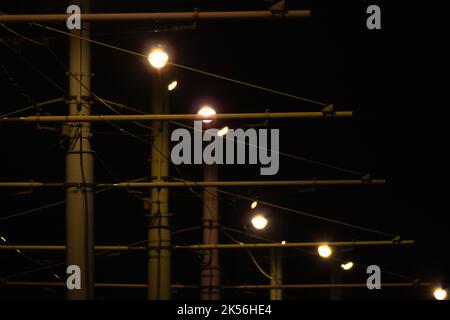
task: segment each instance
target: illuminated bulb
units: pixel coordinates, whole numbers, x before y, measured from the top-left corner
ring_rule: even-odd
[[[170,91],[174,90],[177,86],[178,82],[177,84],[177,81],[175,81],[171,82],[168,86],[168,90]]]
[[[285,245],[286,243],[286,241],[282,241],[281,244]]]
[[[257,207],[258,203],[259,202],[255,201],[251,203],[251,209],[255,209]]]
[[[203,106],[198,112],[199,115],[206,117],[217,114],[216,113],[216,111],[212,108],[208,106]],[[204,123],[209,123],[213,120],[203,120]]]
[[[331,248],[327,245],[322,245],[318,247],[318,252],[321,257],[326,258],[330,257],[332,253],[332,252]]]
[[[268,220],[262,215],[257,215],[253,217],[251,221],[252,224],[256,229],[261,230],[265,228],[268,222]]]
[[[445,300],[447,296],[447,294],[446,290],[445,290],[441,288],[437,288],[434,292],[435,293],[433,293],[436,300]]]
[[[341,268],[344,270],[346,270],[346,271],[351,269],[353,266],[354,265],[353,262],[348,262],[344,264],[341,264]]]
[[[221,136],[219,137],[226,135],[228,131],[228,127],[226,125],[225,127],[218,131],[218,136]]]
[[[154,48],[150,53],[148,57],[148,59],[150,63],[154,68],[159,69],[163,68],[166,64],[169,58],[167,54],[163,49],[159,48]]]

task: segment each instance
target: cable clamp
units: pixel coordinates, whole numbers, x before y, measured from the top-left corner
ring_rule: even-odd
[[[270,7],[269,10],[272,14],[274,16],[279,16],[284,17],[285,13],[287,12],[286,7],[286,2],[283,0],[277,2]]]
[[[326,105],[322,110],[324,117],[331,117],[335,115],[334,104],[328,104],[330,105]]]
[[[364,175],[361,179],[362,181],[362,184],[370,184],[372,180],[371,177],[371,175],[369,174]]]
[[[393,244],[396,245],[400,245],[401,243],[401,237],[402,236],[399,235],[395,236],[392,240]]]

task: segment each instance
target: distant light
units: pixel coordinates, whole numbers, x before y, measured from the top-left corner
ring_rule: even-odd
[[[154,68],[159,69],[163,68],[166,64],[169,58],[167,53],[161,48],[154,48],[150,53],[148,57],[148,59],[150,63]]]
[[[168,86],[168,90],[170,91],[174,90],[177,86],[178,82],[176,81],[171,82]]]
[[[441,288],[436,288],[438,289],[435,289],[434,293],[433,293],[436,300],[445,300],[447,296],[447,291]]]
[[[318,252],[321,257],[326,258],[330,257],[332,253],[332,249],[327,245],[322,245],[318,247]]]
[[[285,245],[286,243],[286,241],[282,241],[281,244]]]
[[[344,264],[341,264],[341,268],[344,270],[346,270],[346,271],[351,269],[353,266],[354,265],[353,262],[348,262]]]
[[[268,223],[268,221],[263,215],[259,214],[253,217],[251,221],[252,225],[257,229],[260,230],[264,229],[267,225]]]
[[[0,239],[5,242],[7,242],[7,240],[2,236],[0,236]]]
[[[218,136],[220,136],[220,137],[225,135],[227,134],[229,129],[228,128],[226,125],[225,127],[218,131]]]
[[[217,114],[216,113],[216,112],[212,107],[208,106],[203,106],[198,112],[199,115],[206,117]],[[209,123],[213,120],[203,120],[204,123]]]
[[[255,209],[257,207],[258,203],[257,201],[253,201],[251,204],[251,209]]]

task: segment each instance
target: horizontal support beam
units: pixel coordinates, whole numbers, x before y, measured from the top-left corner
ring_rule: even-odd
[[[206,116],[195,114],[163,114],[117,115],[100,115],[78,116],[28,116],[13,118],[1,118],[0,122],[91,122],[114,121],[174,121],[179,120],[232,119],[284,119],[307,118],[348,117],[352,117],[353,113],[352,111],[342,111],[333,113],[323,112],[285,112],[263,113],[231,113],[217,114],[205,117]]]
[[[309,247],[317,247],[324,244],[324,242],[300,242],[292,243],[286,242],[288,243],[264,243],[230,244],[217,244],[195,245],[175,245],[170,248],[177,250],[186,249],[195,250],[218,249],[246,249],[269,248],[286,248]],[[385,241],[359,241],[337,242],[327,242],[326,244],[332,247],[347,246],[375,246],[398,245],[410,245],[414,244],[414,240],[401,240],[397,241],[393,240],[387,240]],[[62,251],[66,249],[66,246],[62,245],[0,245],[0,250],[29,250],[52,251]],[[139,247],[135,246],[95,246],[95,251],[140,251],[147,250],[147,248],[142,246]]]
[[[223,289],[319,289],[342,288],[350,289],[367,288],[367,283],[344,283],[342,284],[294,284],[272,285],[224,285],[220,287]],[[48,282],[26,281],[5,281],[4,284],[8,286],[46,287],[64,287],[67,285],[63,282]],[[95,288],[104,288],[143,289],[147,288],[147,284],[131,283],[96,283]],[[382,283],[380,287],[385,288],[430,287],[432,283],[426,282],[405,282],[403,283]],[[200,289],[200,286],[196,285],[171,284],[171,289]]]
[[[281,180],[275,181],[206,181],[166,182],[162,181],[158,182],[131,182],[109,183],[99,183],[93,184],[97,187],[136,188],[162,188],[185,187],[230,187],[273,186],[308,186],[312,187],[327,186],[348,186],[371,185],[382,185],[386,183],[386,180],[382,179],[376,179],[372,180],[368,179],[355,179],[351,180],[347,179],[348,180],[289,180],[285,181]],[[51,183],[33,182],[0,182],[0,188],[23,188],[62,187],[77,186],[80,184]]]
[[[18,250],[41,251],[62,251],[66,250],[66,245],[0,245],[0,250]],[[146,250],[146,247],[140,246],[111,246],[105,245],[107,246],[95,246],[95,251],[141,251]]]
[[[244,20],[261,19],[284,18],[306,18],[311,16],[311,10],[296,10],[286,11],[281,14],[275,14],[268,10],[266,11],[234,11],[212,12],[202,12],[198,11],[192,12],[171,12],[149,13],[81,13],[81,20],[86,22],[131,21],[151,21],[190,20],[194,21],[199,20]],[[70,14],[24,14],[22,15],[0,15],[0,23],[13,23],[48,22],[66,22]]]
[[[268,248],[286,248],[293,247],[291,248],[304,247],[317,247],[326,243],[322,242],[314,242],[292,243],[261,243],[247,244],[218,244],[196,245],[180,245],[172,247],[175,249],[191,249],[195,250],[216,249],[245,249]],[[389,240],[385,241],[367,241],[333,242],[327,242],[326,244],[332,247],[347,246],[374,246],[397,245],[410,245],[414,244],[414,240],[406,240],[396,241]]]

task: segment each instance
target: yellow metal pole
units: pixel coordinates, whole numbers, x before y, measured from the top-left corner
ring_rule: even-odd
[[[198,250],[213,249],[245,249],[268,248],[285,248],[308,247],[315,247],[325,244],[322,242],[296,242],[294,243],[274,243],[230,244],[211,244],[207,245],[203,244],[193,245],[174,245],[170,247],[173,249],[179,250],[186,249]],[[337,242],[328,242],[327,245],[332,246],[374,246],[397,245],[413,245],[415,240],[402,240],[398,241],[392,240],[387,240],[385,241],[359,241]],[[61,251],[66,249],[66,246],[56,245],[0,245],[0,250],[38,250]],[[130,251],[135,250],[137,251],[146,250],[146,247],[120,246],[95,246],[95,251]]]
[[[206,117],[196,114],[147,114],[143,115],[93,115],[77,116],[73,115],[67,116],[27,116],[15,118],[4,118],[0,119],[0,122],[74,122],[90,122],[113,121],[164,121],[187,120],[204,120]],[[351,117],[354,113],[351,111],[339,111],[334,113],[320,112],[287,112],[265,113],[235,113],[217,114],[208,116],[208,119],[284,119],[307,118],[341,117]]]
[[[382,185],[386,183],[386,180],[382,179],[365,180],[363,179],[354,179],[352,180],[312,180],[262,181],[179,181],[171,182],[163,181],[141,182],[98,183],[94,183],[96,187],[137,188],[161,188],[184,187],[216,187],[269,186],[346,186],[369,185]],[[63,187],[68,184],[60,183],[26,182],[25,182],[0,182],[0,188],[30,188],[53,187]]]

